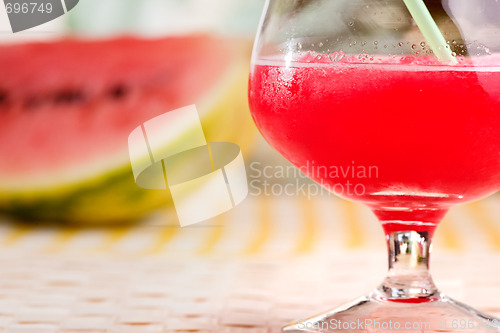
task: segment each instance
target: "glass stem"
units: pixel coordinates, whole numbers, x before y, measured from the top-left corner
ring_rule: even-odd
[[[387,240],[389,256],[389,272],[383,283],[375,290],[379,297],[389,300],[408,302],[431,301],[435,299],[438,293],[429,271],[429,261],[431,249],[432,231],[395,231],[387,234]]]

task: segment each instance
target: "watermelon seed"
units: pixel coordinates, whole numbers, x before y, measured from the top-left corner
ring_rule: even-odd
[[[61,91],[55,95],[55,103],[76,103],[80,102],[84,100],[84,97],[81,91],[73,90],[67,90],[65,91]]]
[[[0,105],[3,104],[7,104],[8,99],[8,95],[7,92],[0,89]]]
[[[118,86],[113,87],[110,92],[111,96],[115,99],[119,99],[123,98],[127,94],[127,90],[125,86],[121,85],[116,85]]]

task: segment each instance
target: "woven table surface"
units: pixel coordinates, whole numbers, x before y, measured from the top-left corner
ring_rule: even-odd
[[[73,332],[244,332],[252,333],[277,332],[287,322],[301,319],[353,299],[367,292],[381,282],[386,269],[386,254],[384,238],[380,227],[369,211],[357,205],[329,197],[320,197],[310,201],[300,198],[251,197],[232,211],[209,221],[186,228],[177,227],[171,211],[159,212],[140,225],[111,228],[65,228],[18,225],[5,220],[0,231],[0,332],[18,333]],[[452,210],[436,232],[432,265],[435,281],[442,290],[456,298],[492,314],[500,314],[500,199],[496,196]]]

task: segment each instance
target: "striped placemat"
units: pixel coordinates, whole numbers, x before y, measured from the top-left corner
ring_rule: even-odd
[[[315,197],[312,201],[294,197],[250,197],[233,211],[212,220],[186,228],[177,227],[172,211],[159,212],[140,225],[111,228],[67,228],[20,226],[6,221],[0,229],[0,333],[15,333],[194,332],[268,333],[279,332],[282,325],[343,303],[367,292],[381,281],[386,270],[385,245],[381,228],[369,211],[357,205],[329,197]],[[488,312],[500,315],[500,265],[500,210],[498,197],[492,197],[479,202],[454,209],[437,231],[433,259],[433,271],[436,282],[446,293]]]
[[[380,225],[368,209],[360,205],[331,197],[316,197],[311,200],[298,197],[261,197],[250,197],[234,210],[207,221],[183,229],[178,226],[174,211],[168,210],[157,213],[146,221],[130,226],[120,226],[108,228],[91,227],[87,228],[31,225],[19,225],[5,220],[0,229],[0,250],[11,252],[58,253],[88,255],[105,253],[120,255],[160,255],[165,256],[237,258],[244,257],[286,258],[302,255],[333,251],[348,251],[369,248],[377,252],[386,246]],[[434,243],[438,250],[458,252],[472,251],[477,252],[500,253],[500,197],[494,196],[452,209],[437,230]]]

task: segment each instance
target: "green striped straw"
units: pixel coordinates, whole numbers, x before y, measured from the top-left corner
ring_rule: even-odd
[[[409,11],[428,43],[438,58],[443,61],[450,61],[455,64],[459,63],[448,46],[445,39],[431,15],[423,0],[404,0],[404,2]]]

